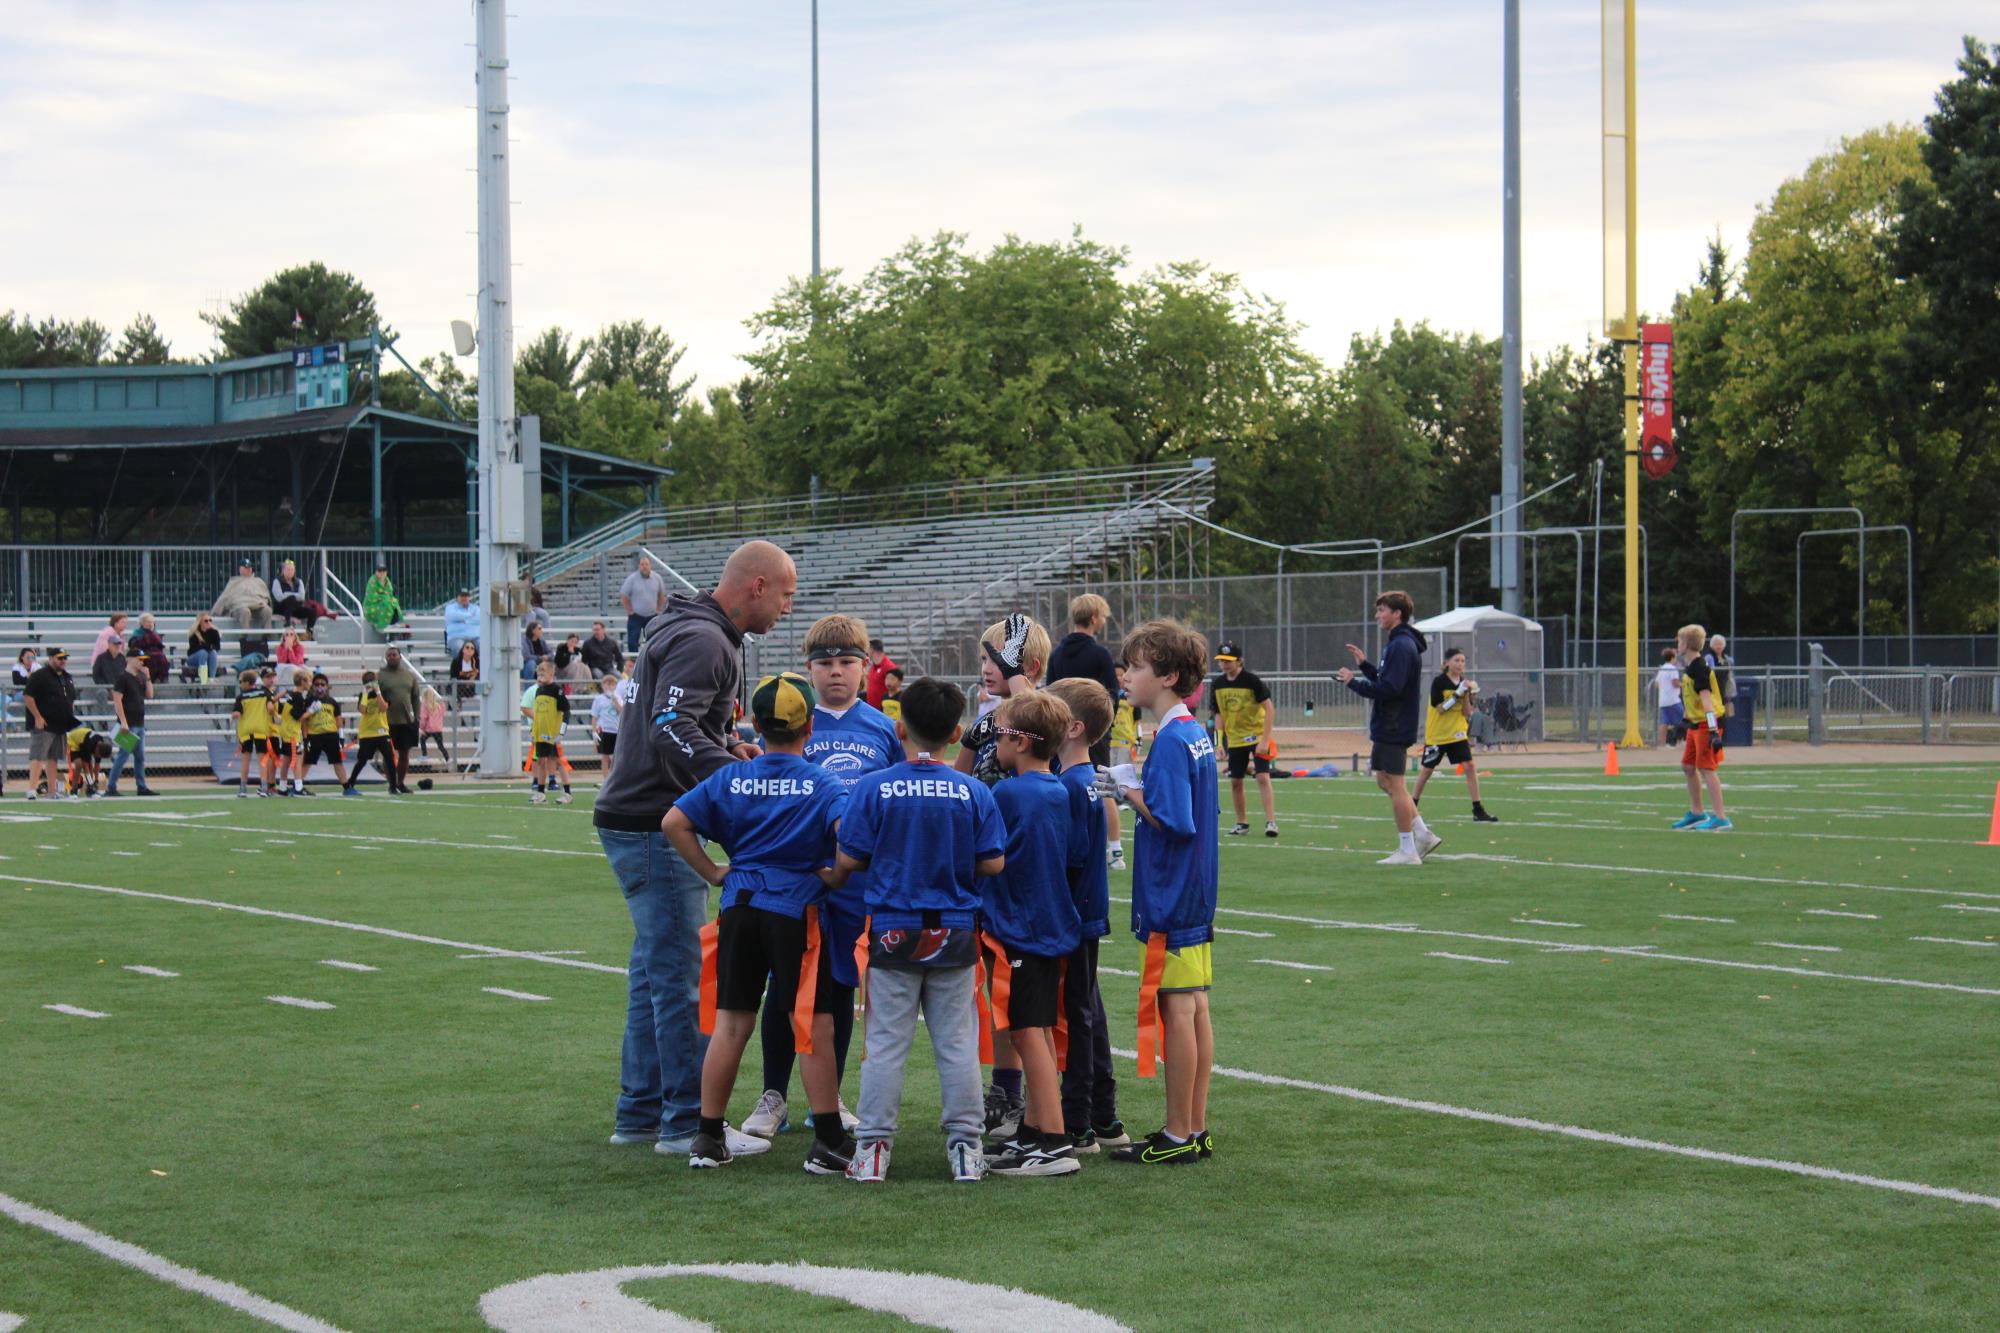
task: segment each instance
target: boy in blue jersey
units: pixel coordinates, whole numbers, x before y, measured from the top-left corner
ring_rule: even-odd
[[[1212,1155],[1205,1101],[1214,1057],[1208,993],[1214,980],[1211,950],[1219,873],[1217,776],[1213,744],[1184,702],[1199,688],[1209,655],[1204,637],[1173,620],[1155,620],[1133,630],[1122,646],[1129,694],[1135,706],[1153,712],[1158,722],[1141,781],[1125,766],[1114,773],[1140,820],[1135,840],[1131,927],[1144,948],[1139,1010],[1138,1075],[1152,1077],[1156,1044],[1163,1044],[1166,1063],[1167,1124],[1161,1130],[1112,1154],[1115,1160],[1145,1164],[1182,1165]]]
[[[991,1012],[995,1033],[1007,1032],[1021,1064],[1027,1096],[1017,1128],[987,1163],[991,1173],[1041,1177],[1068,1174],[1081,1168],[1074,1146],[1063,1129],[1056,1030],[1061,1010],[1064,966],[1081,941],[1081,921],[1070,886],[1071,875],[1089,861],[1102,858],[1102,826],[1075,819],[1070,789],[1050,771],[1050,763],[1070,725],[1070,713],[1060,699],[1042,690],[1011,695],[993,714],[997,763],[1009,776],[992,790],[1008,832],[1003,873],[981,882],[982,948],[991,969]]]
[[[858,1143],[848,1178],[870,1184],[886,1180],[904,1081],[904,1069],[920,1012],[929,1033],[941,1084],[942,1119],[954,1181],[977,1182],[987,1171],[980,1143],[983,1120],[978,1052],[979,1029],[974,974],[979,877],[1001,873],[1008,833],[989,790],[934,757],[958,739],[966,702],[960,689],[947,682],[923,678],[906,687],[898,729],[906,761],[856,781],[840,826],[837,877],[867,873],[869,972],[866,1056],[862,1067]]]
[[[815,700],[810,683],[792,672],[761,679],[750,700],[751,717],[766,749],[759,757],[718,769],[675,803],[661,823],[665,839],[699,876],[722,889],[719,917],[703,930],[703,1016],[712,1031],[702,1069],[700,1123],[689,1153],[690,1168],[721,1167],[737,1156],[768,1151],[768,1140],[732,1134],[723,1118],[769,977],[778,1003],[798,1027],[806,1087],[816,1115],[816,1139],[803,1167],[809,1174],[844,1174],[854,1148],[840,1121],[832,1045],[830,954],[835,942],[823,938],[819,920],[847,788],[804,759]],[[731,854],[728,868],[718,867],[701,844],[702,837],[721,842]]]
[[[1126,1145],[1131,1141],[1116,1113],[1116,1083],[1111,1071],[1109,1037],[1098,982],[1100,940],[1108,933],[1109,865],[1102,855],[1071,871],[1071,889],[1081,920],[1081,941],[1068,960],[1064,988],[1064,1009],[1067,1026],[1067,1063],[1060,1082],[1065,1128],[1080,1154]],[[1113,698],[1101,683],[1086,677],[1070,677],[1051,683],[1047,690],[1070,709],[1071,721],[1058,753],[1061,781],[1070,789],[1073,819],[1086,828],[1110,831],[1092,751],[1111,730],[1114,717]]]
[[[832,614],[813,624],[804,641],[808,672],[817,700],[803,756],[850,787],[864,776],[900,763],[904,752],[893,722],[860,697],[868,667],[868,627],[857,618]],[[847,881],[822,907],[822,922],[831,952],[833,1047],[837,1077],[843,1081],[854,1021],[854,995],[860,981],[854,951],[865,926],[866,872]],[[767,1000],[761,1030],[764,1090],[743,1131],[769,1139],[789,1126],[787,1097],[794,1059],[794,1033],[782,1010]],[[843,1102],[839,1108],[842,1120],[851,1132],[856,1121]]]

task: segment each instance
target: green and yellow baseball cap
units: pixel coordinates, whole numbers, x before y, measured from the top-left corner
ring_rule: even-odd
[[[783,672],[761,678],[750,699],[750,713],[760,729],[769,726],[790,733],[800,732],[807,726],[817,702],[815,690],[807,678],[794,672]]]

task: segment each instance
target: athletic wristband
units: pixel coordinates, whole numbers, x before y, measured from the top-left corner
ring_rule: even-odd
[[[1705,715],[1707,726],[1712,730],[1717,727],[1717,716],[1712,712],[1707,712]]]

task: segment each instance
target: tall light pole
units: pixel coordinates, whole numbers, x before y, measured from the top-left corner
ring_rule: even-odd
[[[1637,275],[1636,0],[1602,0],[1604,278],[1605,332],[1621,347],[1624,376],[1624,580],[1626,723],[1621,746],[1641,746],[1640,713],[1638,508],[1640,428]]]
[[[818,0],[811,0],[811,276],[817,278],[821,271],[820,218],[820,132],[819,99]]]
[[[523,480],[516,435],[513,363],[508,117],[509,101],[504,0],[477,0],[476,87],[477,98],[478,266],[478,599],[481,606],[482,694],[480,733],[481,771],[488,775],[511,775],[519,770],[520,731],[512,705],[511,684],[518,674],[515,618],[510,602],[494,596],[495,590],[512,586],[518,578],[518,548],[524,539]]]
[[[1515,533],[1523,526],[1515,509],[1520,503],[1523,453],[1522,426],[1521,316],[1519,0],[1504,0],[1503,41],[1503,318],[1502,425],[1503,433],[1501,514],[1507,516],[1501,527]],[[1520,615],[1519,535],[1501,537],[1500,557],[1502,609]]]

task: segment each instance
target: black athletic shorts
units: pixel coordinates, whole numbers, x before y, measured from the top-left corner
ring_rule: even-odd
[[[718,1009],[755,1013],[766,1001],[768,978],[769,1002],[788,1013],[794,1008],[800,986],[805,980],[806,920],[746,905],[725,907],[720,914],[716,961]],[[851,1004],[851,992],[835,987],[830,973],[830,945],[822,934],[815,984],[814,1013],[834,1013],[842,999]]]
[[[1271,760],[1254,754],[1256,746],[1252,745],[1227,747],[1228,763],[1228,776],[1232,779],[1242,779],[1254,769],[1258,775],[1268,775],[1271,771]]]
[[[1090,761],[1100,770],[1107,768],[1111,765],[1109,732],[1090,746],[1089,753]]]
[[[389,729],[390,739],[394,747],[399,751],[410,751],[418,749],[420,744],[420,731],[417,723],[391,723]]]
[[[1012,949],[989,935],[985,958],[991,974],[990,987],[995,1029],[1054,1028],[1060,1013],[1066,958],[1031,954]]]
[[[240,753],[245,754],[259,754],[271,751],[271,743],[268,737],[252,737],[241,740],[240,745]]]
[[[293,742],[274,738],[269,742],[271,752],[281,759],[289,758],[294,752],[295,747]]]
[[[1458,740],[1439,745],[1427,745],[1420,760],[1425,769],[1434,769],[1444,762],[1455,764],[1473,762],[1473,753],[1468,740]]]
[[[535,741],[534,745],[533,757],[538,760],[556,760],[558,749],[558,744],[554,742]]]
[[[1408,770],[1408,745],[1376,743],[1371,748],[1370,766],[1373,771],[1393,775],[1404,775]]]
[[[303,754],[307,765],[322,760],[328,763],[337,765],[342,762],[341,742],[337,733],[320,733],[305,737],[303,743]]]
[[[606,732],[599,734],[596,740],[597,754],[608,756],[614,753],[618,732]]]

